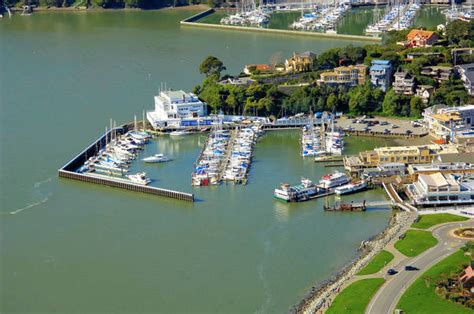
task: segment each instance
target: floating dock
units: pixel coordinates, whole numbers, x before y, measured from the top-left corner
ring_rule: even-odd
[[[97,184],[99,184],[132,191],[156,195],[190,202],[194,202],[194,195],[190,193],[186,193],[167,189],[149,186],[137,184],[124,179],[111,177],[104,175],[82,173],[78,173],[77,170],[91,157],[97,154],[101,147],[105,147],[106,139],[111,137],[112,132],[115,132],[121,135],[126,133],[129,129],[128,124],[111,130],[98,139],[58,170],[59,177]]]

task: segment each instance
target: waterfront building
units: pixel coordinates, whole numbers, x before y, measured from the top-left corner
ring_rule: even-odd
[[[446,81],[448,81],[453,73],[453,67],[445,66],[426,66],[428,67],[423,67],[421,70],[421,74],[432,78],[439,82]]]
[[[155,105],[155,110],[147,112],[147,116],[148,120],[154,128],[170,126],[176,127],[185,126],[189,126],[200,123],[205,124],[210,124],[210,122],[201,120],[200,118],[206,116],[206,103],[200,101],[198,97],[192,93],[187,93],[181,90],[177,91],[161,91],[160,94],[154,97]]]
[[[414,205],[430,206],[437,205],[448,205],[467,204],[474,203],[474,175],[464,175],[448,173],[445,174],[438,172],[431,174],[419,174],[417,179],[414,183],[407,185],[406,192],[407,196],[411,199]]]
[[[474,105],[470,105],[454,107],[447,107],[443,105],[437,105],[424,109],[423,116],[424,123],[430,134],[440,139],[449,141],[453,141],[457,133],[461,134],[462,133],[471,132],[474,126]]]
[[[383,172],[385,171],[389,172],[393,170],[396,170],[400,172],[405,171],[405,168],[401,168],[399,164],[407,165],[407,164],[430,163],[440,154],[457,153],[458,151],[456,146],[451,144],[447,145],[429,144],[431,145],[411,146],[404,146],[382,147],[369,151],[360,152],[358,156],[346,156],[343,160],[345,169],[352,175],[361,175],[365,168],[366,169],[381,167],[378,169]]]
[[[474,63],[472,63],[468,64],[460,65],[456,66],[456,70],[457,70],[469,95],[474,96]]]
[[[298,53],[294,52],[292,57],[288,58],[290,59],[285,60],[285,71],[290,72],[304,72],[313,70],[314,62],[316,55],[315,53],[308,51],[302,53]]]
[[[388,177],[388,176],[403,175],[406,173],[406,166],[404,163],[396,162],[394,163],[387,163],[381,164],[376,167],[368,168],[363,170],[362,173],[362,177],[365,178]]]
[[[467,173],[474,173],[474,163],[466,162],[436,162],[436,159],[433,163],[419,164],[409,164],[407,170],[409,174],[415,177],[421,174],[446,173],[456,173],[460,174]]]
[[[392,78],[392,73],[393,69],[390,60],[372,60],[372,65],[370,68],[370,77],[372,85],[381,88],[384,92],[388,89],[391,84]]]
[[[345,85],[352,86],[361,85],[365,83],[365,78],[367,74],[367,67],[362,64],[355,65],[336,67],[330,72],[324,72],[320,74],[320,80],[318,80],[318,84],[339,85]]]
[[[434,32],[430,31],[415,29],[413,29],[407,34],[406,39],[408,39],[404,42],[398,43],[405,46],[406,47],[430,47],[435,43],[438,41],[439,37]]]
[[[434,91],[434,87],[430,85],[421,85],[417,87],[416,92],[416,96],[421,98],[423,103],[426,104],[428,104],[430,96],[431,96]]]
[[[396,73],[395,74],[395,80],[392,86],[394,91],[399,94],[407,95],[409,96],[414,94],[414,90],[415,84],[414,77],[412,77],[409,73],[405,72],[398,72]]]

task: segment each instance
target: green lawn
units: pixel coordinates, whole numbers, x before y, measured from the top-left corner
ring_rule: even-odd
[[[346,288],[337,296],[332,304],[326,313],[330,314],[351,313],[364,313],[365,309],[372,297],[378,289],[385,281],[383,278],[372,278],[370,279],[364,279],[354,282]]]
[[[402,296],[397,306],[397,307],[407,313],[424,313],[428,314],[435,313],[473,313],[465,307],[454,303],[438,296],[435,292],[435,286],[440,277],[443,273],[447,275],[451,272],[459,269],[464,264],[468,264],[469,260],[468,256],[464,256],[464,252],[460,250],[440,262],[432,267],[413,283]]]
[[[412,225],[413,228],[427,229],[435,225],[448,222],[463,221],[468,220],[468,218],[447,213],[443,213],[439,214],[434,214],[424,215],[420,216],[420,220]]]
[[[366,275],[375,273],[379,271],[394,258],[393,254],[387,251],[383,250],[373,258],[357,275]]]
[[[398,240],[395,244],[395,248],[405,255],[409,257],[413,257],[418,255],[428,249],[436,245],[439,242],[433,236],[431,232],[427,231],[415,230],[408,230],[404,239]]]

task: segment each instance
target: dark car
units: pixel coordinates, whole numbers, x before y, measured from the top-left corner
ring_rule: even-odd
[[[405,265],[405,270],[408,271],[417,271],[420,269],[414,266],[408,265],[406,267]]]
[[[394,269],[389,269],[387,272],[388,275],[394,275],[398,273],[399,272]]]

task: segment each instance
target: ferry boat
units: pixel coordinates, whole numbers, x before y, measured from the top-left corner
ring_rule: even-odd
[[[144,158],[142,160],[147,163],[159,163],[171,161],[172,160],[163,154],[155,154],[155,155]]]
[[[151,181],[150,179],[146,177],[146,173],[144,172],[139,172],[139,173],[131,175],[127,175],[128,179],[129,179],[134,183],[145,185],[149,184]]]
[[[320,183],[320,187],[324,188],[325,189],[330,189],[343,185],[347,184],[351,180],[344,173],[337,171],[333,173],[328,175],[323,176],[319,183]]]
[[[367,182],[365,181],[358,181],[360,182],[355,182],[351,183],[341,186],[338,187],[334,190],[337,195],[343,195],[353,193],[364,190],[367,188]]]
[[[303,178],[302,177],[300,185],[292,186],[286,183],[281,185],[281,187],[274,190],[274,197],[280,200],[287,202],[296,202],[309,200],[311,197],[316,195],[320,193],[320,188],[310,180]]]

